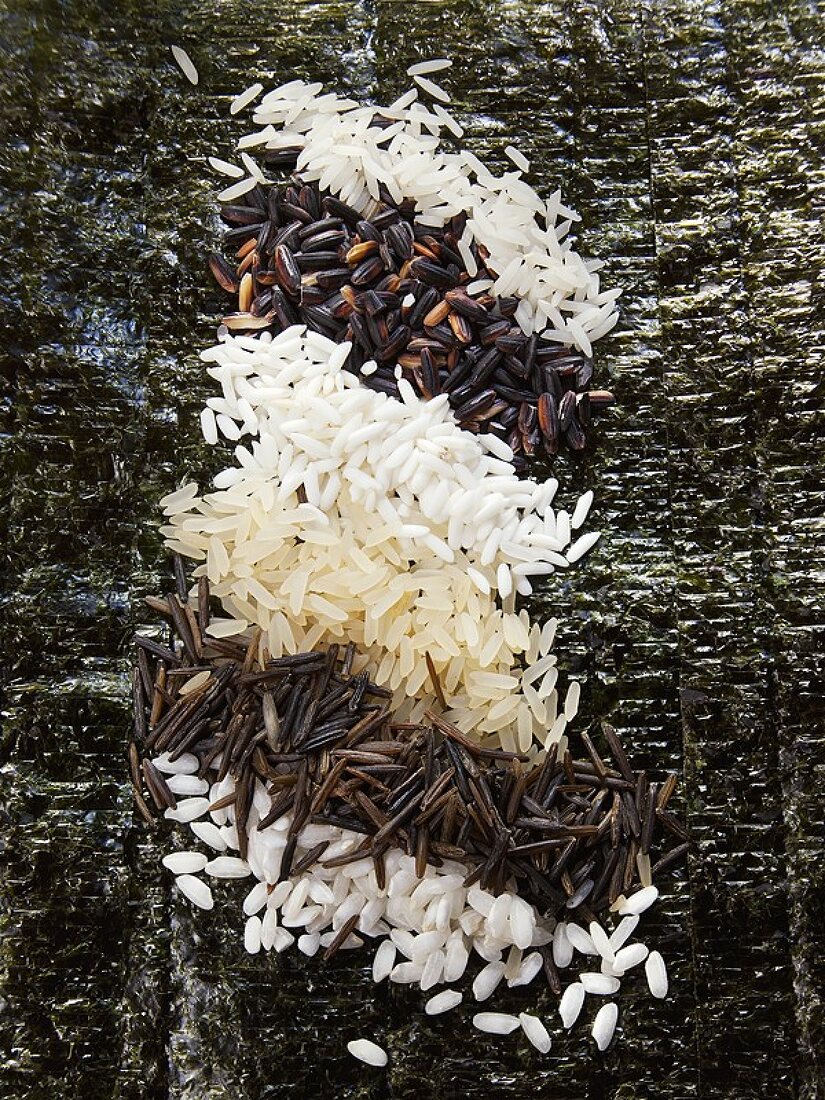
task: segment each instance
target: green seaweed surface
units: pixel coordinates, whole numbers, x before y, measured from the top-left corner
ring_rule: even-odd
[[[823,738],[816,683],[821,659],[822,475],[823,220],[823,23],[813,3],[679,0],[464,0],[456,4],[320,3],[171,0],[1,0],[0,269],[2,385],[2,644],[4,700],[0,890],[0,1096],[17,1100],[222,1100],[230,1098],[472,1098],[812,1100],[823,1093]],[[200,441],[195,415],[210,387],[196,353],[212,339],[220,298],[205,272],[204,253],[218,233],[207,154],[227,151],[242,122],[228,120],[227,97],[258,77],[268,84],[299,75],[382,102],[403,90],[411,61],[444,52],[457,62],[446,78],[472,149],[500,167],[508,141],[523,147],[545,194],[557,186],[582,213],[581,247],[608,260],[605,279],[626,286],[622,326],[597,348],[597,379],[617,391],[619,407],[601,419],[584,460],[559,462],[563,500],[592,485],[604,538],[581,569],[550,581],[534,601],[534,613],[559,613],[561,662],[586,677],[583,720],[610,716],[647,767],[684,769],[680,806],[696,843],[688,868],[675,873],[644,929],[670,962],[672,997],[653,1003],[637,980],[622,991],[620,1042],[599,1058],[582,1022],[541,1057],[523,1040],[474,1033],[471,1003],[438,1020],[422,1016],[423,997],[405,988],[372,987],[366,952],[333,961],[244,956],[237,892],[226,890],[211,914],[190,911],[158,864],[171,841],[134,821],[122,746],[129,722],[128,637],[146,618],[140,599],[169,578],[156,530],[156,500],[186,476],[207,477],[217,462]],[[385,1072],[361,1066],[344,1052],[347,1039],[372,1033],[391,1053]],[[531,988],[501,995],[498,1006],[554,1014],[552,997]],[[192,89],[172,63],[169,44],[186,45],[202,73]]]

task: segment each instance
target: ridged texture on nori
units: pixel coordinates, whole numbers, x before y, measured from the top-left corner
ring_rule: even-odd
[[[825,262],[813,129],[822,109],[821,28],[808,0],[637,3],[626,0],[526,3],[255,5],[237,0],[77,3],[8,0],[0,22],[4,74],[0,294],[4,316],[2,483],[4,722],[0,1093],[19,1100],[268,1097],[488,1097],[812,1099],[821,1083],[823,957],[821,772],[825,763],[816,688],[822,543],[811,518],[823,511],[815,413],[821,393],[816,274]],[[227,97],[272,68],[276,80],[319,75],[338,89],[389,99],[403,89],[406,64],[435,53],[459,59],[441,81],[454,92],[474,150],[504,168],[503,146],[513,139],[531,158],[536,179],[584,213],[583,249],[610,258],[606,278],[628,286],[622,330],[597,347],[601,375],[618,394],[617,411],[595,423],[593,453],[576,472],[557,464],[570,489],[594,487],[610,550],[554,597],[571,666],[589,673],[583,718],[608,716],[657,771],[685,766],[688,822],[700,852],[644,926],[670,963],[672,999],[661,1004],[622,996],[622,1042],[606,1059],[593,1058],[582,1026],[541,1059],[521,1040],[490,1041],[467,1025],[472,1005],[430,1022],[407,989],[373,990],[363,957],[347,954],[326,968],[291,954],[278,960],[244,959],[235,897],[201,917],[173,896],[158,844],[135,826],[122,745],[130,708],[126,641],[142,615],[139,596],[157,590],[162,548],[154,530],[156,500],[189,472],[204,479],[218,464],[198,440],[196,414],[209,387],[195,351],[210,342],[221,299],[201,261],[216,246],[205,154],[228,154]],[[344,1054],[346,1038],[374,1031],[391,1053],[387,1072],[365,1071]],[[167,47],[184,44],[202,73],[197,90],[183,81]],[[496,1003],[504,1011],[533,1001],[522,989]]]

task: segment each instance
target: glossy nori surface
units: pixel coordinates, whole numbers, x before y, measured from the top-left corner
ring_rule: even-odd
[[[0,1096],[22,1100],[303,1097],[474,1098],[811,1100],[823,1094],[823,953],[821,653],[822,481],[822,216],[823,22],[810,3],[587,0],[528,2],[254,4],[215,0],[5,1],[0,7],[4,95],[0,101],[0,307],[2,311],[2,652],[4,675],[0,977]],[[600,419],[585,460],[557,464],[567,499],[592,486],[604,539],[584,566],[534,599],[534,613],[559,613],[562,662],[587,676],[583,717],[610,717],[649,767],[685,769],[680,805],[697,845],[645,926],[670,963],[672,998],[654,1003],[631,981],[621,995],[620,1043],[598,1058],[581,1024],[541,1058],[522,1040],[473,1033],[470,1004],[434,1021],[422,1016],[420,994],[371,985],[367,955],[347,954],[328,966],[292,953],[277,959],[244,956],[237,890],[204,915],[176,898],[158,860],[172,842],[135,825],[122,750],[129,719],[128,634],[145,619],[140,598],[168,576],[156,531],[156,500],[185,476],[205,477],[216,465],[199,439],[195,415],[209,388],[196,352],[212,339],[219,300],[203,261],[217,229],[207,154],[225,155],[242,122],[228,120],[228,96],[259,77],[268,84],[299,75],[384,102],[402,90],[410,61],[444,53],[457,60],[446,82],[473,149],[500,167],[512,139],[533,159],[534,179],[581,210],[583,250],[609,258],[605,279],[625,284],[623,327],[597,347],[597,379],[616,391],[620,406]],[[364,1068],[345,1053],[346,1039],[373,1033],[391,1052],[387,1071]],[[500,996],[497,1007],[553,1012],[551,998],[527,989]],[[202,73],[198,89],[185,84],[167,47],[186,45]]]

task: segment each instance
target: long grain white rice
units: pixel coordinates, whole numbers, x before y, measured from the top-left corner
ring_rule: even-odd
[[[594,495],[592,490],[588,490],[578,499],[571,518],[571,528],[575,530],[582,526],[586,519],[593,501]]]
[[[176,875],[186,874],[191,875],[203,870],[207,862],[207,857],[201,853],[194,851],[181,851],[166,855],[162,859],[162,865]]]
[[[245,90],[233,98],[230,104],[230,112],[233,116],[238,113],[258,98],[263,90],[263,84],[255,82]]]
[[[520,1024],[519,1018],[511,1014],[495,1012],[486,1012],[473,1015],[473,1026],[477,1029],[487,1033],[499,1035],[507,1035],[519,1028]]]
[[[171,51],[176,62],[187,79],[193,85],[197,85],[199,80],[199,74],[192,60],[188,54],[183,48],[176,45],[171,45]]]
[[[505,153],[517,168],[525,172],[529,171],[530,163],[528,159],[518,149],[511,145],[505,146]]]
[[[452,67],[452,60],[445,58],[439,58],[415,63],[409,66],[406,71],[408,76],[413,77],[443,70]]]
[[[560,517],[549,505],[557,486],[518,478],[500,445],[473,437],[457,425],[445,397],[422,403],[410,392],[403,404],[362,388],[354,376],[340,370],[349,350],[297,325],[268,342],[230,335],[203,355],[224,396],[210,401],[219,409],[216,428],[234,441],[246,432],[251,437],[235,447],[238,464],[215,476],[215,492],[199,497],[190,483],[163,499],[170,524],[162,529],[170,548],[200,562],[195,575],[206,574],[230,617],[212,619],[206,634],[219,638],[243,634],[250,622],[263,629],[263,645],[273,657],[346,636],[359,646],[374,677],[393,691],[393,708],[407,715],[436,701],[424,655],[429,653],[449,705],[448,718],[478,738],[497,738],[506,749],[527,752],[538,741],[546,748],[565,733],[558,720],[547,733],[546,715],[557,710],[555,677],[540,697],[525,690],[538,674],[528,662],[522,685],[512,669],[516,658],[530,649],[531,624],[525,612],[514,613],[513,573],[521,593],[529,570],[547,573]],[[550,635],[540,634],[538,648],[546,650]],[[447,460],[433,460],[433,447]],[[531,930],[520,932],[527,947]],[[568,702],[565,721],[575,712]]]

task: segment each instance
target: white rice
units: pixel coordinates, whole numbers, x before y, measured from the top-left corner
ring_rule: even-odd
[[[507,1035],[519,1028],[520,1024],[519,1018],[511,1014],[494,1012],[486,1012],[473,1015],[473,1026],[477,1029],[487,1033],[499,1035]]]
[[[552,1040],[546,1027],[538,1017],[522,1012],[519,1016],[519,1021],[525,1035],[531,1044],[541,1053],[547,1053],[551,1050]]]
[[[387,1065],[388,1055],[383,1049],[371,1040],[361,1038],[347,1042],[347,1048],[350,1054],[357,1059],[369,1065],[377,1067],[383,1067]]]
[[[565,989],[560,1000],[558,1010],[564,1027],[569,1030],[577,1020],[583,1006],[585,997],[585,990],[581,982],[574,982]]]
[[[425,658],[429,653],[448,704],[448,718],[479,739],[495,739],[507,750],[540,752],[562,736],[578,705],[578,684],[570,685],[563,718],[547,731],[547,715],[558,711],[555,677],[540,697],[526,689],[547,667],[537,652],[552,639],[552,633],[535,635],[527,613],[514,611],[514,581],[520,593],[531,592],[530,575],[551,573],[560,557],[551,547],[562,545],[566,512],[551,509],[556,482],[541,484],[516,476],[505,443],[469,434],[457,425],[445,397],[421,402],[402,379],[403,403],[361,387],[356,377],[340,369],[350,349],[296,326],[268,342],[229,335],[202,356],[223,391],[206,405],[216,417],[214,428],[235,443],[238,463],[215,476],[216,491],[201,497],[190,483],[162,501],[170,523],[162,529],[170,548],[199,562],[195,575],[207,574],[229,617],[212,619],[206,634],[219,638],[241,635],[251,623],[263,630],[262,646],[274,657],[345,637],[358,645],[373,676],[393,691],[393,708],[408,715],[416,705],[419,715],[436,700]],[[514,663],[523,654],[526,662],[522,680]],[[209,417],[201,423],[211,433]]]
[[[238,95],[231,100],[230,109],[230,113],[233,115],[237,114],[259,97],[263,89],[262,83],[254,83]]]
[[[444,103],[449,103],[450,97],[446,90],[433,81],[422,75],[415,75],[413,79],[418,86],[436,99]]]
[[[208,885],[193,875],[189,874],[183,874],[175,878],[175,884],[182,894],[197,907],[207,910],[211,910],[214,904],[212,894]]]
[[[186,51],[182,48],[176,45],[171,45],[171,51],[176,62],[187,79],[193,85],[197,85],[199,80],[199,74],[194,64]]]
[[[185,874],[190,875],[195,874],[203,870],[207,863],[207,858],[204,854],[194,851],[182,851],[169,854],[163,857],[162,864],[175,875]]]
[[[600,973],[592,972],[587,972],[579,974],[579,981],[587,994],[596,995],[611,995],[617,992],[620,987],[620,982],[618,978]]]
[[[406,72],[408,76],[413,77],[443,70],[452,67],[452,60],[445,58],[441,58],[419,62],[411,65],[407,68]]]
[[[664,960],[660,953],[654,950],[649,953],[645,962],[645,973],[651,995],[658,999],[662,999],[667,996],[668,988],[668,979],[666,967]]]
[[[430,1016],[442,1014],[456,1007],[462,1002],[463,998],[462,994],[458,991],[454,990],[444,990],[444,991],[431,997],[425,1004],[425,1013]]]
[[[525,172],[529,171],[530,163],[528,159],[518,149],[509,144],[505,149],[505,153],[508,157],[521,171]]]
[[[648,886],[631,895],[619,910],[620,916],[640,915],[653,905],[657,899],[659,894],[658,889],[654,886]]]
[[[591,1033],[600,1051],[605,1051],[612,1041],[618,1018],[618,1006],[613,1002],[609,1002],[600,1008],[594,1019]]]
[[[209,165],[218,173],[231,178],[239,179],[245,176],[245,170],[237,165],[217,157],[211,156],[208,159]]]

